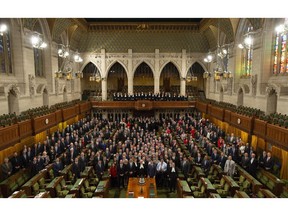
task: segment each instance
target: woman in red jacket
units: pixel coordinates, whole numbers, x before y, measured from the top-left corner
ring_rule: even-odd
[[[117,169],[115,161],[110,168],[109,172],[110,170],[111,185],[113,187],[117,187]]]

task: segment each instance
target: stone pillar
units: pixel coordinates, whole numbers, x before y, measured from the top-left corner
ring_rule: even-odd
[[[186,54],[186,50],[184,49],[182,49],[182,61],[180,75],[180,95],[181,95],[185,96],[186,94],[186,78],[185,80],[186,76],[186,58],[187,58]]]
[[[160,65],[159,54],[159,49],[155,49],[155,66],[154,64],[155,68],[154,81],[154,91],[155,95],[157,93],[159,93],[160,85],[160,74],[159,69]]]
[[[128,78],[128,94],[133,94],[133,84],[134,86],[133,81],[134,75],[132,69],[133,69],[132,64],[132,49],[128,49],[128,72],[127,70]]]
[[[102,82],[101,80],[102,96],[102,101],[106,101],[107,99],[107,81],[108,73],[106,76],[106,62],[105,53],[105,49],[101,49],[101,78]]]

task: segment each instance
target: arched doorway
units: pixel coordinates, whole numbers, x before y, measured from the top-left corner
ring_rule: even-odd
[[[204,84],[203,74],[205,71],[201,65],[197,62],[195,62],[188,70],[186,77],[186,95],[189,96],[196,96],[199,94],[204,94],[205,87]],[[192,77],[192,79],[188,78],[191,77]],[[204,96],[204,97],[206,96],[202,95],[200,96]],[[197,79],[195,78],[196,76],[197,78]]]
[[[170,92],[171,94],[176,93],[176,94],[180,94],[180,77],[179,72],[175,65],[171,62],[167,63],[163,69],[162,69],[160,77],[160,92]]]
[[[108,72],[107,79],[107,89],[108,97],[111,99],[113,97],[113,93],[117,92],[121,92],[123,94],[128,93],[128,80],[127,75],[125,69],[119,62],[115,62],[109,70]]]
[[[9,113],[16,113],[18,116],[19,112],[19,102],[17,94],[14,89],[11,89],[8,94],[8,107]]]
[[[134,93],[141,93],[141,92],[145,93],[149,93],[149,92],[153,93],[154,91],[154,77],[152,69],[151,69],[147,63],[143,62],[136,68],[134,75],[133,83],[134,85],[133,89]]]
[[[66,102],[68,101],[67,95],[67,91],[66,87],[64,87],[63,92],[63,101]]]
[[[275,89],[271,89],[269,93],[268,94],[267,101],[267,105],[266,114],[269,115],[269,114],[274,113],[277,111],[277,91],[276,93]]]
[[[82,100],[86,100],[90,97],[97,97],[95,98],[101,97],[102,93],[101,86],[101,75],[99,69],[91,62],[89,62],[84,68],[82,72],[83,73],[83,77],[81,80]]]
[[[244,102],[244,93],[242,88],[240,88],[238,92],[237,105],[238,106],[243,106]]]
[[[223,86],[222,85],[220,89],[219,100],[221,102],[223,102],[224,92]]]
[[[47,89],[45,88],[43,91],[43,106],[49,106],[49,97]]]

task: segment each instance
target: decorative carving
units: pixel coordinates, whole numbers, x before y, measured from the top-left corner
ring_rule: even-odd
[[[257,84],[257,75],[253,75],[251,78],[251,84],[252,96],[256,96]]]
[[[233,87],[232,89],[233,85],[233,78],[228,78],[227,81],[227,90],[229,95],[232,95],[232,91]]]
[[[29,91],[30,97],[33,97],[35,94],[35,87],[36,85],[35,80],[35,76],[31,74],[28,75],[29,83]]]

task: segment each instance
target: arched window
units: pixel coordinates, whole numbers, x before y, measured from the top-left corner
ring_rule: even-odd
[[[283,32],[277,31],[276,34],[274,44],[274,55],[273,70],[273,74],[283,73],[287,73],[288,71],[288,65],[287,46],[287,32]]]
[[[5,20],[1,20],[0,18],[0,25],[6,25],[7,28],[5,32],[1,32],[0,35],[0,71],[1,73],[12,74],[12,64],[11,55],[12,57],[11,50],[11,43],[10,36],[9,25],[7,21]]]
[[[40,48],[33,47],[34,58],[35,76],[39,77],[43,77],[44,75],[44,51],[39,47]],[[35,25],[33,29],[34,29],[34,31],[40,34],[42,34],[42,29],[40,25],[39,20]]]

